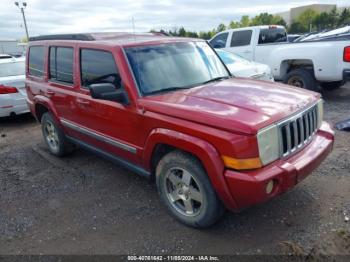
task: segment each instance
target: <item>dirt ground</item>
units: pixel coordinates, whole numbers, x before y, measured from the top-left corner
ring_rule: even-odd
[[[311,175],[291,191],[267,203],[250,208],[239,214],[226,213],[221,221],[208,230],[197,230],[183,226],[170,216],[158,198],[155,185],[129,171],[87,152],[79,150],[69,157],[58,159],[49,155],[42,140],[40,127],[31,116],[27,115],[12,119],[0,119],[0,254],[183,254],[312,254],[350,254],[350,222],[345,222],[345,217],[350,215],[350,133],[337,131],[334,150],[324,163]],[[326,120],[333,123],[350,117],[350,83],[347,86],[332,92],[324,92]]]

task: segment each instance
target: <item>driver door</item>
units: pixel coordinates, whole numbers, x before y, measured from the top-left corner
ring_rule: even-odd
[[[74,136],[83,142],[98,149],[118,156],[126,160],[139,163],[137,155],[138,148],[137,141],[137,111],[130,105],[124,105],[118,102],[95,99],[91,97],[88,85],[102,83],[111,83],[117,88],[123,88],[120,80],[119,71],[112,52],[104,50],[82,48],[79,55],[80,77],[80,84],[75,101],[73,117],[74,121],[71,126],[74,130]]]

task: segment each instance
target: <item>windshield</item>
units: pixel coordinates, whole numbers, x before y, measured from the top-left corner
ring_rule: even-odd
[[[24,61],[16,62],[4,63],[0,63],[0,77],[15,76],[24,75],[25,73],[25,65]]]
[[[170,90],[193,87],[202,84],[211,80],[229,77],[229,74],[225,67],[212,49],[206,42],[182,42],[178,43],[171,43],[156,45],[127,48],[125,50],[141,93],[144,95]]]

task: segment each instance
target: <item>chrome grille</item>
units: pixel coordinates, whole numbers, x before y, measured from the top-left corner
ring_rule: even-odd
[[[318,119],[317,104],[306,110],[296,115],[291,118],[284,121],[279,124],[280,152],[281,157],[286,157],[298,150],[304,147],[312,138],[317,130]]]

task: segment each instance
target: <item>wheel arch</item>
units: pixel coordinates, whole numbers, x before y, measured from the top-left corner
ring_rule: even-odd
[[[38,121],[41,122],[42,115],[47,112],[50,112],[58,124],[60,123],[59,120],[57,112],[51,100],[44,96],[37,96],[34,98],[35,110],[35,116]]]
[[[313,73],[314,77],[315,76],[314,65],[313,61],[310,59],[285,59],[287,60],[283,60],[280,65],[280,78],[283,79],[284,79],[287,74],[293,70],[298,69],[305,69]]]
[[[237,205],[228,188],[224,176],[225,167],[221,158],[215,147],[206,141],[202,140],[202,139],[185,134],[179,132],[161,128],[158,128],[153,130],[147,140],[143,156],[143,165],[147,168],[154,174],[155,169],[159,161],[164,155],[173,150],[181,150],[190,154],[197,158],[201,163],[206,171],[212,185],[216,192],[227,208],[232,209],[237,209]]]

